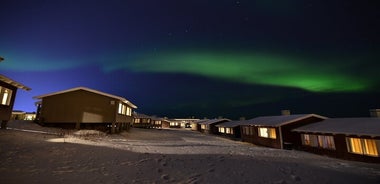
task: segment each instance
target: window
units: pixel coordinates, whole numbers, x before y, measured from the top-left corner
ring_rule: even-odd
[[[179,125],[178,122],[170,122],[170,126],[178,126]]]
[[[12,95],[12,90],[9,89],[4,87],[0,87],[0,104],[3,105],[8,105],[9,107],[11,99]]]
[[[135,122],[136,123],[140,123],[140,119],[139,118],[135,119],[134,123]]]
[[[122,112],[123,104],[121,103],[119,103],[118,109],[118,113],[121,114],[122,114]]]
[[[226,134],[231,134],[231,128],[226,128]]]
[[[243,126],[243,134],[245,135],[249,135],[249,127],[247,126]]]
[[[224,127],[220,127],[218,128],[220,133],[225,133],[225,128]]]
[[[258,136],[259,135],[261,137],[276,139],[276,135],[275,128],[258,128],[259,132]]]
[[[201,127],[201,129],[204,129],[202,130],[206,129],[206,125],[202,124]]]
[[[374,156],[378,157],[379,155],[378,151],[380,146],[380,140],[369,139],[357,138],[346,138],[347,145],[348,149],[348,151],[352,153],[365,155]]]
[[[316,147],[327,149],[331,149],[335,150],[335,145],[333,136],[316,135],[306,134],[301,134],[301,136],[302,144],[307,146]]]
[[[122,103],[119,103],[118,110],[118,114],[121,114],[129,116],[133,115],[132,114],[132,109],[126,105]]]

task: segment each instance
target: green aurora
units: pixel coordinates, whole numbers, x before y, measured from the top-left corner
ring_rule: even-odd
[[[335,63],[326,61],[320,62],[316,60],[286,56],[282,56],[270,54],[256,54],[239,52],[235,53],[203,52],[162,52],[164,53],[147,54],[142,57],[138,57],[132,62],[122,62],[118,64],[109,65],[104,69],[111,70],[123,67],[136,72],[178,73],[182,73],[222,79],[242,83],[268,85],[297,88],[313,92],[356,92],[365,91],[372,87],[372,82],[363,77],[353,76],[346,72],[344,66],[339,66]],[[346,62],[347,69],[354,62]]]

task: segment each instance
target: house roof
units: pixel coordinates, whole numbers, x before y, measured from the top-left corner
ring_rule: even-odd
[[[240,120],[238,121],[234,121],[224,122],[217,125],[215,126],[218,127],[226,127],[231,128],[239,126],[243,124],[245,124],[243,123],[247,120]]]
[[[296,114],[292,115],[288,115],[272,116],[263,116],[247,120],[246,119],[243,123],[242,121],[242,125],[249,125],[264,126],[268,126],[277,127],[292,123],[298,121],[302,120],[307,118],[314,117],[322,119],[327,119],[327,117],[319,116],[321,115],[311,114]]]
[[[133,113],[134,118],[145,118],[150,119],[153,117],[144,114],[138,113]]]
[[[228,119],[213,119],[209,120],[200,122],[197,123],[199,124],[208,125],[220,122],[231,121]]]
[[[370,117],[366,117],[362,118],[334,118],[323,120],[323,121],[307,125],[294,129],[293,131],[301,132],[322,133],[342,134],[349,135],[361,135],[376,136],[380,136],[380,118]]]
[[[24,90],[29,91],[32,89],[20,83],[9,78],[5,76],[0,74],[0,81],[2,81],[16,87]]]
[[[94,93],[105,96],[119,100],[129,105],[133,108],[137,108],[137,106],[136,106],[126,99],[122,97],[113,95],[111,94],[106,93],[92,89],[84,87],[75,87],[77,88],[73,88],[56,92],[43,95],[32,97],[36,99],[41,99],[45,97],[61,94],[75,91],[80,90],[82,90]]]

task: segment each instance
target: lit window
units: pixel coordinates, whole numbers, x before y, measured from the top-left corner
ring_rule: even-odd
[[[140,119],[139,118],[135,119],[134,123],[135,122],[136,123],[140,123]]]
[[[10,103],[12,95],[12,90],[8,89],[9,88],[0,87],[0,99],[1,105],[10,105]]]
[[[347,145],[348,149],[349,152],[357,154],[367,155],[372,156],[377,156],[378,158],[379,154],[378,152],[380,145],[380,140],[369,139],[355,138],[346,138]]]
[[[226,132],[227,134],[231,134],[231,129],[230,128],[226,128]]]
[[[276,135],[275,128],[259,128],[259,136],[262,137],[276,139]]]
[[[302,134],[301,136],[302,144],[305,145],[311,145],[310,140],[310,135],[308,134]]]
[[[224,133],[225,133],[225,128],[223,127],[219,127],[219,132]]]
[[[202,124],[201,127],[201,129],[206,129],[206,125]]]
[[[131,116],[132,114],[132,109],[130,107],[126,107],[126,114],[127,116]]]
[[[305,145],[309,146],[322,148],[327,149],[334,149],[335,151],[335,145],[333,136],[314,135],[307,134],[301,134],[301,136],[302,144]]]
[[[121,103],[119,103],[118,109],[118,113],[121,114],[122,114],[123,104]]]

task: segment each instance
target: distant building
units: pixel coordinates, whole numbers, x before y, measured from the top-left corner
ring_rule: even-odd
[[[1,128],[6,128],[7,123],[11,118],[12,113],[15,99],[16,97],[17,89],[22,89],[27,91],[31,90],[30,88],[5,76],[1,75],[0,76],[0,114]]]
[[[70,89],[33,97],[42,101],[38,103],[37,118],[39,123],[46,125],[60,126],[79,129],[82,128],[89,129],[110,130],[111,133],[117,132],[123,130],[127,130],[131,125],[133,121],[132,110],[138,108],[125,98],[109,94],[84,87],[79,87]]]
[[[284,148],[288,149],[292,148],[294,142],[299,141],[299,136],[290,130],[313,123],[321,121],[328,118],[319,115],[313,114],[299,114],[297,115],[292,115],[270,116],[264,116],[251,119],[244,121],[243,125],[241,125],[241,132],[242,141],[249,142],[258,145],[282,149]]]
[[[240,128],[243,123],[244,125],[245,120],[241,120],[237,121],[230,121],[222,123],[215,125],[218,129],[218,134],[224,136],[225,136],[232,139],[240,139],[241,137],[241,130]]]
[[[333,157],[368,162],[380,163],[380,118],[370,117],[372,118],[333,118],[307,125],[292,130],[297,133],[298,138],[299,141],[295,142],[297,148],[302,150],[319,154],[328,155]]]
[[[12,111],[12,114],[11,119],[14,120],[35,120],[36,117],[36,113],[35,112],[31,112],[17,111]]]
[[[152,117],[152,128],[160,129],[163,128],[168,128],[170,127],[170,123],[167,119],[158,117]]]
[[[220,119],[214,119],[198,122],[198,129],[200,132],[212,134],[219,134],[217,125],[224,122],[228,122],[232,120],[222,118]]]
[[[134,117],[133,123],[133,127],[140,128],[152,128],[152,117],[144,114],[138,113],[133,113],[133,119]]]

